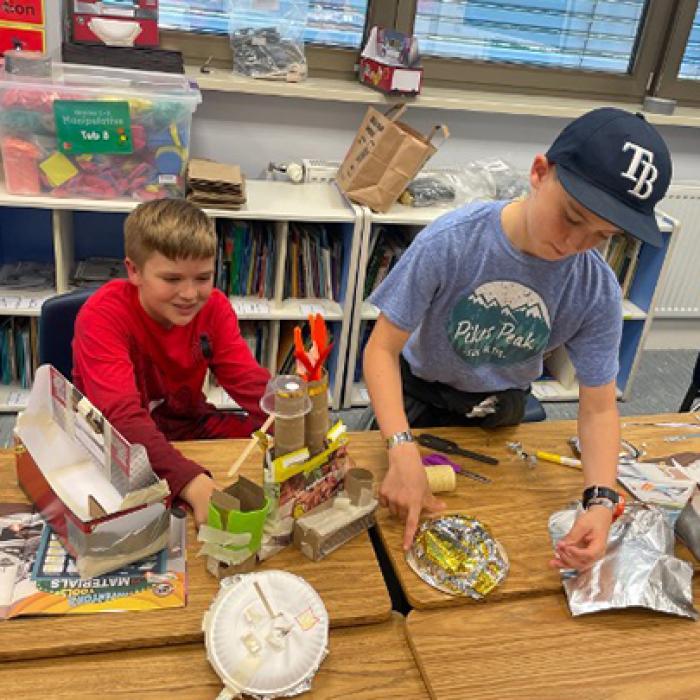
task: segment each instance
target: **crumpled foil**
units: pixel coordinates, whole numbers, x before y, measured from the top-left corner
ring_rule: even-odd
[[[580,573],[573,570],[562,572],[563,584],[573,616],[606,610],[633,607],[643,607],[696,620],[699,616],[693,605],[692,586],[693,567],[688,563],[674,556],[674,533],[657,507],[639,503],[631,503],[626,506],[624,513],[610,528],[606,555],[588,570]],[[568,533],[581,509],[580,503],[573,503],[564,510],[553,513],[549,520],[549,531],[554,545]]]
[[[477,519],[461,514],[450,514],[424,521],[419,528],[411,548],[406,554],[406,561],[419,577],[435,588],[452,595],[469,596],[475,599],[483,598],[505,579],[509,569],[508,558],[501,544],[493,538],[486,527]]]

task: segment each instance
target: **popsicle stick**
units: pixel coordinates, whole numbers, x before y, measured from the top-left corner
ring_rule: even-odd
[[[257,445],[259,440],[254,435],[246,446],[241,454],[232,465],[227,473],[227,477],[231,477],[235,475],[241,466]],[[274,416],[270,414],[259,430],[262,432],[266,432],[272,424],[274,420]]]

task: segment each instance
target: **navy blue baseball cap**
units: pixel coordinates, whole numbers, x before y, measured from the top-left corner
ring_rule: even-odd
[[[664,196],[670,183],[672,172],[670,153],[659,132],[638,113],[634,114],[621,109],[605,107],[591,111],[574,120],[564,128],[546,153],[547,160],[556,165],[557,176],[567,193],[587,209],[632,235],[657,247],[661,246],[663,240],[657,224],[654,208]]]

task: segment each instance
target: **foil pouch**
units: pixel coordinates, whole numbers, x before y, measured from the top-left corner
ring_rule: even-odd
[[[693,568],[689,563],[674,556],[674,533],[657,507],[635,502],[627,505],[623,514],[610,528],[606,554],[588,570],[580,573],[572,570],[562,572],[563,585],[571,612],[573,616],[606,610],[633,607],[642,607],[661,612],[697,619],[699,614],[693,606],[692,589]],[[581,510],[580,502],[552,514],[549,520],[549,532],[554,545],[569,532]]]

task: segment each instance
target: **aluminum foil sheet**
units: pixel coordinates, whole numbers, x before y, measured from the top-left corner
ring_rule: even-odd
[[[698,613],[693,605],[692,590],[692,565],[674,556],[674,533],[657,507],[639,503],[629,503],[623,515],[611,525],[606,555],[590,569],[581,573],[571,570],[562,572],[563,584],[573,616],[606,610],[633,607],[641,607],[698,620]],[[581,509],[580,503],[575,503],[555,513],[549,518],[549,531],[554,545],[568,533]]]
[[[424,521],[419,528],[411,548],[406,554],[407,562],[420,578],[432,586],[448,594],[471,597],[477,599],[483,598],[505,579],[509,568],[508,558],[501,544],[491,536],[488,530],[480,521],[463,514],[449,514]]]

